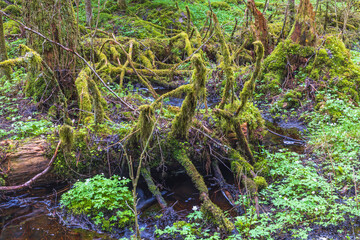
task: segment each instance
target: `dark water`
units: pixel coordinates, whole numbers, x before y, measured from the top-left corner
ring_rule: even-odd
[[[83,239],[115,239],[108,235],[95,232],[89,230],[72,228],[62,223],[61,218],[57,215],[58,205],[58,200],[62,192],[64,192],[70,188],[64,184],[59,186],[48,186],[43,188],[30,190],[22,193],[18,196],[4,196],[0,208],[0,223],[1,229],[0,240],[16,239],[21,240],[54,239],[74,240]],[[200,206],[199,195],[190,180],[180,176],[177,180],[180,184],[175,184],[169,193],[164,195],[166,200],[170,206],[173,206],[174,210],[178,212],[181,217],[184,217],[191,212],[193,207]],[[210,189],[211,199],[224,210],[229,210],[233,207],[227,201],[219,190],[215,189]],[[151,214],[160,213],[161,209],[154,199],[146,199],[150,204],[145,208],[141,214],[141,218],[145,219]],[[142,227],[145,229],[143,233],[148,239],[152,239],[152,231],[154,224],[149,224],[141,223]]]

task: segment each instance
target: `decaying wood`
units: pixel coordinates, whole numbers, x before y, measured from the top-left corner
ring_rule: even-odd
[[[259,11],[255,5],[255,1],[253,0],[248,0],[248,1],[247,5],[251,12],[254,17],[255,21],[255,32],[257,40],[261,41],[264,47],[265,51],[265,55],[267,55],[270,53],[268,35],[269,35],[268,30],[267,21],[263,14]]]
[[[6,161],[3,163],[10,166],[7,179],[7,184],[12,186],[4,186],[0,187],[0,191],[7,191],[16,190],[24,188],[29,187],[36,182],[38,183],[39,178],[46,174],[50,169],[52,164],[56,157],[61,142],[60,140],[58,144],[54,154],[50,161],[49,161],[45,155],[45,152],[47,145],[46,141],[42,139],[36,139],[23,144],[19,146],[19,147],[15,152],[8,155]],[[42,180],[43,183],[49,183],[49,178]],[[27,179],[31,179],[27,181]]]

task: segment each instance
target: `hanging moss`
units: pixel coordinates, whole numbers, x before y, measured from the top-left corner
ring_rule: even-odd
[[[179,139],[184,139],[188,136],[188,132],[192,122],[192,119],[195,114],[196,106],[199,96],[203,96],[205,93],[206,69],[201,58],[200,54],[195,54],[192,58],[192,62],[195,68],[192,78],[191,82],[192,88],[188,90],[187,95],[184,101],[183,101],[180,113],[177,115],[173,121],[171,134],[174,138]]]
[[[75,84],[77,89],[79,106],[81,111],[80,112],[80,118],[84,123],[88,123],[93,119],[93,115],[91,114],[92,108],[92,100],[91,96],[89,92],[88,79],[89,78],[87,74],[85,69],[83,69],[79,74],[75,82]]]
[[[89,78],[88,81],[89,90],[91,91],[93,98],[93,102],[95,117],[95,124],[99,124],[103,123],[105,116],[104,107],[103,109],[104,100],[101,95],[101,93],[93,79]]]
[[[74,141],[74,137],[73,128],[66,124],[62,126],[59,131],[61,143],[61,145],[66,152],[71,152]]]
[[[224,70],[225,80],[225,88],[224,88],[221,102],[219,106],[220,109],[223,109],[226,102],[229,98],[230,96],[233,98],[234,77],[234,73],[232,67],[232,59],[231,57],[229,48],[227,44],[224,36],[223,36],[219,22],[215,14],[213,14],[213,18],[215,26],[215,32],[220,44],[222,57],[222,62],[221,62],[219,67],[223,69]]]
[[[256,59],[255,68],[252,75],[250,80],[245,83],[242,91],[240,94],[240,104],[236,112],[236,115],[243,111],[246,104],[249,98],[252,96],[255,89],[255,82],[257,79],[259,75],[261,68],[261,62],[264,55],[264,48],[261,42],[259,41],[254,42],[254,43],[256,55]]]
[[[155,123],[155,115],[154,109],[152,106],[148,105],[143,105],[139,107],[140,115],[139,115],[137,123],[133,131],[137,133],[134,136],[130,141],[136,144],[137,146],[137,142],[140,141],[142,146],[144,147],[146,143],[152,132],[153,127]]]

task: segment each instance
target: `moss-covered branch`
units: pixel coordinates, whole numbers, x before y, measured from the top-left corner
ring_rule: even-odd
[[[240,112],[243,111],[246,104],[249,98],[252,96],[255,89],[255,82],[259,75],[261,70],[261,62],[264,55],[264,48],[261,42],[260,41],[256,41],[255,43],[254,41],[256,55],[256,59],[255,68],[251,77],[244,85],[242,92],[240,94],[240,104],[235,114],[236,118]]]
[[[218,20],[215,14],[213,14],[213,18],[215,26],[215,33],[220,43],[222,57],[222,61],[220,65],[220,67],[224,69],[225,77],[225,87],[223,91],[222,99],[219,106],[220,109],[223,109],[226,103],[230,96],[233,97],[233,96],[234,74],[232,66],[232,59],[231,57],[229,48],[227,44],[224,36],[222,33],[220,25]]]
[[[205,93],[206,69],[202,59],[199,54],[195,54],[192,58],[192,62],[195,66],[195,70],[192,77],[192,82],[193,88],[188,90],[187,95],[182,105],[180,113],[176,116],[173,122],[171,134],[174,138],[179,139],[184,139],[187,137],[189,129],[191,125],[192,119],[195,114],[196,107],[198,98]]]

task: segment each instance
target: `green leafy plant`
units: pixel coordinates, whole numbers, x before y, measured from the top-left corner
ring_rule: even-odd
[[[167,226],[164,230],[156,228],[155,233],[156,237],[165,237],[171,239],[175,239],[180,238],[186,240],[200,239],[215,240],[221,239],[219,233],[215,232],[216,233],[211,233],[209,229],[206,229],[206,220],[202,212],[195,206],[193,208],[194,211],[187,216],[188,221],[179,221],[175,222],[172,226]]]
[[[92,178],[87,179],[83,182],[79,182],[75,183],[73,188],[63,195],[60,202],[63,208],[75,215],[85,215],[94,221],[94,223],[100,226],[103,230],[110,231],[112,227],[123,227],[129,224],[133,221],[134,217],[133,213],[126,204],[132,201],[132,197],[131,192],[127,186],[130,181],[129,179],[121,178],[116,175],[109,179],[104,177],[103,175],[97,175]]]

